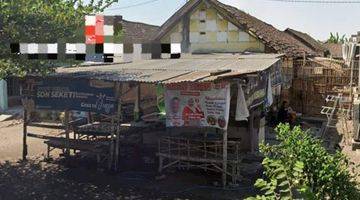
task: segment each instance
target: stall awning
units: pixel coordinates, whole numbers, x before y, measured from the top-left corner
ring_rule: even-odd
[[[163,83],[195,82],[208,81],[212,81],[230,76],[234,76],[259,72],[264,71],[279,62],[282,56],[281,54],[252,54],[248,55],[232,54],[208,54],[204,55],[184,55],[179,59],[164,59],[142,60],[129,63],[122,63],[107,65],[89,66],[66,68],[60,68],[51,76],[56,76],[74,78],[83,78],[125,82]]]

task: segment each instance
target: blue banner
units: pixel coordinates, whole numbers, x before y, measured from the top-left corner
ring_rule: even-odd
[[[115,95],[114,82],[109,82],[81,79],[70,79],[48,78],[45,79],[38,79],[32,82],[33,84],[31,97],[34,101],[35,107],[36,109],[73,110],[93,112],[105,114],[112,114],[117,112],[117,101]]]

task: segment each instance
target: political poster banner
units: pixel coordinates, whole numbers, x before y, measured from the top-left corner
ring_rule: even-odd
[[[70,80],[54,78],[46,78],[44,79],[35,79],[31,80],[31,84],[28,84],[30,90],[25,97],[32,101],[36,109],[70,110],[85,111],[106,114],[112,114],[117,112],[117,101],[115,95],[114,83],[95,80],[75,79]]]
[[[227,82],[215,83],[205,82],[203,83],[192,83],[170,84],[165,86],[165,99],[166,121],[167,127],[211,127],[223,129],[227,129],[229,119],[230,99],[230,84]]]

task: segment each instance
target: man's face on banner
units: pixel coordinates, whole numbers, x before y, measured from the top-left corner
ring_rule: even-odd
[[[171,109],[172,113],[178,113],[180,109],[180,100],[176,97],[172,99],[171,102]]]
[[[192,98],[191,97],[188,101],[188,106],[193,107],[194,105],[194,99]]]

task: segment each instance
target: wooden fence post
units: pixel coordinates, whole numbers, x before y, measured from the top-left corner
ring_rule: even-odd
[[[27,112],[26,108],[24,108],[23,117],[23,149],[22,158],[25,162],[26,158],[27,154],[28,154],[27,143],[27,125],[28,121],[27,116]]]
[[[65,156],[70,156],[70,149],[69,144],[70,136],[69,121],[69,111],[67,110],[65,110],[64,122],[65,128],[65,137],[66,135],[65,148],[66,146]]]
[[[227,136],[228,138],[227,130],[224,130],[223,133],[223,164],[222,162],[223,166],[223,170],[222,177],[223,187],[227,186],[226,185],[227,179],[227,143],[228,145]]]
[[[115,151],[115,171],[117,171],[118,170],[119,156],[120,151],[119,153],[120,144],[119,146],[120,140],[120,124],[123,119],[122,118],[122,86],[124,86],[120,83],[117,84],[119,84],[118,87],[119,94],[118,97],[118,103],[117,120],[116,138]]]
[[[112,129],[110,137],[110,149],[108,161],[108,170],[111,170],[113,162],[114,152],[113,154],[114,150],[114,143],[113,138],[115,131],[116,133],[115,126],[115,120],[113,115],[111,118],[111,123]]]

